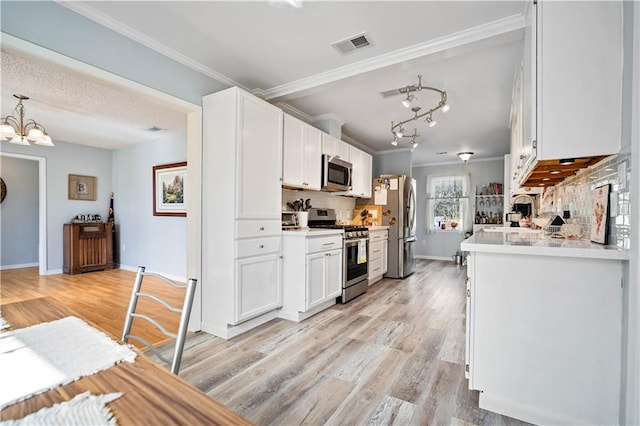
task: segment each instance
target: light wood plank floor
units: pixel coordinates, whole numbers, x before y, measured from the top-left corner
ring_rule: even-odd
[[[187,338],[180,375],[215,399],[259,425],[328,424],[402,424],[406,425],[463,424],[517,425],[522,423],[478,408],[478,393],[469,391],[464,376],[465,322],[465,269],[448,262],[419,260],[417,273],[404,280],[385,279],[373,285],[366,294],[345,305],[337,305],[300,323],[277,319],[233,339],[225,340],[203,333],[196,333]]]
[[[345,305],[337,305],[301,323],[275,320],[233,339],[225,340],[203,333],[193,333],[187,339],[180,376],[255,423],[263,425],[318,424],[402,424],[410,425],[457,424],[519,425],[523,423],[478,408],[478,393],[469,391],[464,376],[465,315],[464,270],[450,262],[419,260],[417,272],[405,280],[385,279],[373,285],[366,294]],[[2,304],[50,295],[69,308],[111,334],[120,335],[135,273],[118,269],[70,276],[62,274],[40,277],[36,267],[19,270],[0,271],[0,296]],[[165,339],[163,335],[145,337],[154,343]]]

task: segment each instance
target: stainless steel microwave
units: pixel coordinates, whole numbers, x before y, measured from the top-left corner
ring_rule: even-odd
[[[337,157],[324,154],[322,156],[322,190],[327,191],[349,191],[352,187],[352,164]]]

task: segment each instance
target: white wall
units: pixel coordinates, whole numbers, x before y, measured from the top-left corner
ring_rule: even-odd
[[[7,190],[6,198],[0,207],[0,233],[1,237],[0,250],[0,269],[5,269],[38,265],[39,229],[39,209],[38,190],[39,166],[37,161],[4,156],[0,156],[0,175],[6,184]]]
[[[62,273],[63,259],[63,224],[68,222],[78,214],[100,214],[105,221],[108,215],[112,176],[111,151],[54,140],[56,147],[43,147],[35,145],[27,146],[20,146],[2,142],[0,151],[46,158],[47,212],[47,242],[48,256],[46,267],[47,273]],[[97,200],[93,201],[68,200],[68,174],[88,175],[97,177]]]
[[[469,172],[471,181],[471,192],[474,193],[476,187],[491,182],[503,182],[504,160],[500,159],[485,161],[474,161],[428,166],[413,167],[412,177],[416,179],[417,227],[417,243],[415,249],[415,255],[419,257],[449,259],[460,247],[460,243],[464,238],[464,232],[438,231],[427,233],[426,226],[426,181],[428,175],[443,175]]]
[[[164,273],[182,281],[186,280],[187,251],[187,219],[183,217],[175,217],[153,216],[152,166],[185,161],[187,157],[186,144],[186,134],[169,134],[156,140],[113,151],[113,174],[114,212],[116,223],[119,258],[121,267],[125,269],[134,269],[141,265],[146,266],[148,270]],[[221,207],[227,206],[221,202]]]

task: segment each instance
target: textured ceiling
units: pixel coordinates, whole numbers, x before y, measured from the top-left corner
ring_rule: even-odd
[[[109,149],[114,149],[158,138],[158,133],[150,132],[145,129],[155,126],[177,134],[186,134],[186,117],[183,113],[166,108],[138,94],[134,95],[122,89],[92,80],[71,70],[25,56],[19,56],[3,50],[1,54],[2,107],[1,111],[2,117],[12,114],[17,102],[12,94],[21,94],[31,98],[23,103],[26,110],[26,119],[33,119],[44,125],[54,142],[61,141]]]

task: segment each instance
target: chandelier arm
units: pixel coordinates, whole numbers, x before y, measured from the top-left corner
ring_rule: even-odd
[[[15,127],[19,127],[19,123],[18,119],[11,115],[9,115],[7,116],[2,118],[2,124],[10,124]]]

